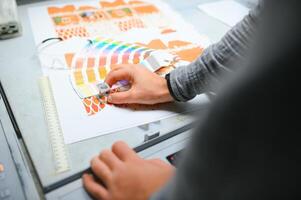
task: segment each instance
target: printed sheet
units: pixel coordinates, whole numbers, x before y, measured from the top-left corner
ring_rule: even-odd
[[[203,96],[197,97],[192,101],[185,104],[174,103],[154,106],[138,106],[122,108],[107,104],[105,99],[94,96],[83,98],[80,94],[86,94],[92,91],[90,85],[103,81],[113,65],[120,64],[142,64],[161,77],[177,67],[186,66],[200,55],[208,43],[207,38],[200,35],[175,12],[165,4],[158,0],[128,1],[119,0],[103,1],[85,1],[74,3],[29,8],[29,15],[36,44],[40,46],[43,40],[51,39],[39,51],[39,57],[44,73],[49,75],[61,125],[64,135],[65,142],[69,144],[93,137],[114,132],[166,118],[185,112],[196,110],[204,100]],[[153,70],[155,63],[159,63],[161,68]],[[50,38],[61,38],[57,41]]]

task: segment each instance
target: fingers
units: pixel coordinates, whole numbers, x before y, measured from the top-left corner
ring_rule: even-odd
[[[130,82],[132,82],[132,78],[133,79],[131,70],[129,67],[121,66],[117,66],[119,67],[115,67],[107,76],[105,82],[109,84],[111,86],[117,82],[118,81],[122,80],[126,80]],[[113,93],[108,96],[108,102],[114,104],[126,104],[131,103],[131,98],[132,94],[130,89],[129,91]]]
[[[117,82],[117,81],[122,80],[127,80],[131,82],[132,80],[132,72],[131,72],[130,68],[121,68],[117,70],[112,70],[107,76],[105,82],[111,86]]]
[[[113,169],[120,164],[121,164],[121,162],[114,153],[110,150],[104,150],[104,152],[103,150],[99,156],[99,159],[105,163],[111,170]]]
[[[125,142],[120,141],[115,143],[114,143],[112,147],[112,151],[120,160],[124,161],[132,159],[139,158],[135,151],[128,146]]]
[[[120,92],[118,92],[109,94],[108,98],[108,102],[114,104],[124,104],[133,103],[132,101],[133,97],[132,94],[132,90],[128,90],[130,91]]]
[[[96,199],[99,199],[104,200],[108,199],[108,192],[103,186],[96,182],[96,180],[90,175],[87,174],[83,175],[83,184],[85,188],[89,194]]]
[[[91,160],[91,168],[94,174],[106,185],[111,179],[112,174],[111,171],[107,165],[97,157],[96,157]]]

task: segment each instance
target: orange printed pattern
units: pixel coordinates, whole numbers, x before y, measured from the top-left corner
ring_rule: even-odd
[[[178,40],[169,41],[168,44],[165,44],[162,40],[158,39],[154,39],[156,40],[152,40],[150,43],[146,44],[138,43],[138,45],[140,45],[144,46],[148,48],[160,50],[165,50],[173,54],[174,54],[178,55],[180,59],[186,61],[190,62],[194,61],[197,57],[201,55],[204,49],[198,45],[190,42]]]
[[[174,29],[168,28],[163,30],[162,29],[161,34],[163,34],[175,33],[177,31]]]
[[[61,29],[57,29],[56,31],[58,35],[58,37],[63,38],[61,39],[66,40],[76,36],[77,37],[89,37],[89,33],[87,31],[84,27],[72,27],[74,28]]]
[[[157,13],[160,11],[153,5],[147,5],[143,6],[139,6],[132,8],[139,14],[148,14]]]
[[[76,10],[75,6],[71,5],[67,5],[60,8],[58,7],[48,7],[48,11],[49,15],[53,15],[65,13],[70,13],[75,11]]]
[[[110,2],[102,1],[99,2],[102,7],[105,8],[109,8],[123,6],[128,5],[122,0],[115,0],[114,2]]]
[[[144,24],[142,20],[138,18],[132,18],[127,20],[121,21],[118,22],[118,26],[120,30],[120,31],[125,32],[134,28],[145,28]]]
[[[150,20],[153,19],[159,20],[165,17],[158,8],[149,2],[139,1],[132,1],[126,2],[123,0],[116,0],[112,2],[104,1],[99,2],[100,7],[87,6],[83,5],[83,6],[68,5],[60,7],[56,7],[54,6],[48,7],[48,13],[52,21],[58,36],[65,40],[74,36],[81,37],[95,37],[101,35],[105,36],[107,34],[107,30],[102,30],[98,27],[108,26],[116,34],[128,31],[135,28],[141,29],[146,28],[155,28],[160,30],[164,33],[168,33],[171,30],[176,31],[169,27],[163,26],[159,23],[154,23],[154,20]]]
[[[69,15],[57,16],[53,17],[52,19],[55,25],[59,27],[59,26],[64,27],[62,26],[75,25],[79,24],[79,18],[75,15],[71,14],[73,15]]]
[[[119,18],[132,17],[134,15],[131,9],[127,7],[124,8],[109,10],[106,12],[108,13],[110,17],[115,18]]]
[[[97,113],[103,109],[104,109],[106,105],[106,101],[105,97],[104,97],[100,99],[98,97],[92,96],[94,97],[90,97],[83,100],[83,102],[86,112],[89,116],[93,115]]]

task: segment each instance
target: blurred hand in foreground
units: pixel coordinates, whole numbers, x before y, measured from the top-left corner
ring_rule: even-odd
[[[150,198],[152,194],[161,188],[170,178],[173,174],[174,168],[170,165],[158,159],[146,160],[141,158],[129,147],[123,142],[117,142],[112,146],[112,150],[103,150],[100,155],[92,159],[91,166],[94,176],[86,174],[83,177],[83,184],[89,194],[96,199],[107,200],[146,200]],[[98,183],[101,179],[102,184]]]

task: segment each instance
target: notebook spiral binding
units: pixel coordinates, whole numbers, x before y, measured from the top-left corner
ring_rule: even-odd
[[[47,123],[50,142],[51,144],[55,166],[56,173],[62,173],[67,171],[71,169],[70,168],[67,151],[63,135],[58,117],[57,111],[52,91],[50,82],[48,76],[44,76],[40,78],[39,83],[40,88],[42,95],[43,104],[45,113],[45,118]]]

